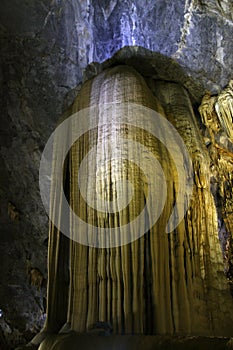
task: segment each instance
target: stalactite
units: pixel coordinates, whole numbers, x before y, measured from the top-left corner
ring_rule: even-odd
[[[231,289],[233,293],[233,261],[232,257],[233,247],[233,189],[233,181],[232,177],[233,171],[233,153],[229,150],[231,147],[233,139],[233,100],[232,79],[224,90],[217,96],[211,97],[210,93],[204,96],[199,111],[203,120],[208,114],[208,120],[215,120],[215,123],[208,123],[203,121],[211,136],[212,145],[210,147],[210,154],[212,165],[212,172],[216,182],[217,182],[217,192],[221,206],[221,215],[223,219],[228,237],[226,242],[223,247],[223,254],[225,261],[225,272],[231,285]],[[220,126],[231,141],[228,148],[220,143],[221,138],[216,137],[220,130]],[[217,125],[218,123],[219,127],[212,127]]]
[[[203,123],[209,130],[211,138],[219,131],[220,125],[226,133],[229,138],[233,143],[233,80],[230,81],[226,88],[221,91],[217,96],[211,96],[210,92],[207,91],[202,100],[199,110]]]
[[[199,107],[199,112],[201,116],[203,125],[204,125],[208,128],[210,135],[211,141],[214,142],[214,135],[219,131],[220,127],[220,123],[218,119],[217,115],[215,111],[215,104],[217,99],[216,96],[211,96],[211,94],[208,90],[203,97],[201,104]]]
[[[166,226],[179,191],[179,181],[175,164],[165,146],[154,137],[143,130],[129,125],[117,128],[114,123],[98,127],[82,136],[70,149],[64,170],[69,182],[67,197],[72,208],[82,219],[99,227],[118,227],[120,232],[122,225],[131,222],[140,212],[144,206],[148,188],[145,176],[138,165],[122,160],[120,165],[111,150],[117,149],[120,138],[124,135],[126,144],[135,139],[156,155],[166,175],[167,195],[165,206],[159,219],[147,233],[132,243],[111,248],[97,248],[85,246],[70,239],[70,247],[61,248],[60,234],[51,224],[50,235],[48,315],[45,331],[57,331],[62,322],[70,325],[70,329],[80,333],[86,332],[98,321],[112,324],[114,334],[177,334],[230,335],[232,327],[232,315],[228,306],[233,304],[223,271],[223,259],[218,237],[217,212],[213,197],[210,190],[210,158],[202,139],[187,91],[179,84],[167,82],[155,82],[150,91],[142,77],[132,68],[125,66],[117,66],[106,70],[84,84],[69,113],[74,113],[95,104],[101,106],[98,120],[102,122],[108,112],[107,103],[133,102],[159,112],[162,117],[167,119],[175,126],[185,143],[193,163],[194,173],[194,185],[192,198],[184,220],[171,232],[166,234]],[[86,164],[87,183],[86,192],[99,191],[109,204],[117,191],[117,181],[124,179],[132,181],[134,185],[134,197],[125,210],[118,210],[121,204],[117,201],[113,202],[113,213],[98,212],[86,204],[78,188],[78,173],[81,162],[92,146],[96,146],[96,156],[97,168],[90,162]],[[70,274],[68,293],[61,300],[60,292],[62,277],[59,273],[68,263]],[[210,114],[204,106],[202,117],[206,125],[213,125],[213,100]],[[71,219],[70,226],[71,238],[77,234],[76,228]],[[52,191],[52,215],[57,215],[53,210],[53,201],[59,200],[56,193]],[[153,208],[149,208],[146,215],[151,219]],[[137,152],[128,146],[127,152]],[[117,115],[117,120],[121,122],[121,116]],[[120,170],[113,173],[112,168]],[[56,139],[54,150],[56,155]],[[48,349],[42,345],[40,349]],[[161,188],[159,194],[165,189]]]
[[[215,110],[217,114],[221,124],[223,128],[233,143],[233,80],[231,80],[225,89],[218,95],[217,100],[215,104]]]

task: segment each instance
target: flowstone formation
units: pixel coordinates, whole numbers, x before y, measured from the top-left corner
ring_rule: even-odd
[[[64,153],[71,134],[76,132],[74,123],[62,140],[55,138],[54,147],[50,216],[52,220],[50,226],[47,318],[43,331],[32,341],[31,346],[37,347],[42,342],[39,350],[74,348],[81,340],[86,347],[89,339],[77,334],[88,334],[98,323],[111,325],[111,331],[116,335],[185,335],[230,336],[232,331],[233,305],[229,286],[224,275],[224,263],[218,235],[218,213],[210,185],[210,172],[211,158],[202,139],[188,92],[180,83],[154,80],[149,89],[144,77],[127,64],[108,68],[95,77],[85,82],[72,106],[64,116],[63,120],[76,113],[97,105],[99,109],[97,125],[86,132],[74,143],[65,159],[63,171],[63,186],[66,198],[74,212],[87,224],[97,227],[96,240],[106,238],[97,236],[101,228],[118,228],[120,240],[121,228],[124,224],[128,224],[129,232],[134,236],[133,221],[143,209],[148,196],[153,196],[155,193],[148,193],[149,182],[139,165],[132,161],[130,154],[138,151],[131,148],[131,142],[136,141],[144,147],[144,157],[151,153],[160,163],[166,178],[166,186],[158,188],[156,194],[157,202],[161,202],[165,192],[166,200],[161,214],[156,223],[138,238],[124,245],[119,242],[104,248],[92,243],[84,245],[79,243],[77,237],[88,235],[87,231],[80,232],[80,227],[76,227],[72,216],[69,221],[69,238],[64,236],[53,223],[58,219],[62,222],[62,210],[65,205],[61,195],[63,190],[57,185],[55,169],[60,155]],[[119,113],[113,114],[111,123],[106,123],[109,111],[108,106],[115,103],[122,105],[130,102],[139,106],[134,115],[139,121],[142,106],[158,113],[175,127],[182,138],[188,151],[193,166],[193,192],[184,218],[171,232],[167,232],[167,224],[174,206],[179,197],[181,185],[178,175],[177,165],[186,170],[186,159],[181,157],[181,163],[175,164],[166,146],[144,129],[123,123],[123,116]],[[85,201],[85,193],[81,193],[79,186],[79,171],[84,159],[94,146],[96,151],[95,156],[86,161],[86,185],[85,190],[87,195],[95,193],[114,206],[105,211],[96,209]],[[124,179],[130,181],[134,187],[133,198],[121,211],[121,199],[128,194],[126,189],[117,183]],[[152,217],[154,208],[149,206],[141,219],[144,223]],[[148,162],[148,172],[155,173],[155,167],[153,162]],[[119,147],[122,153],[121,163],[115,156]],[[183,212],[181,207],[177,212],[178,217]],[[172,134],[170,142],[176,143]],[[123,149],[120,139],[124,138]],[[123,156],[126,149],[128,158]],[[109,347],[116,346],[110,341]],[[120,190],[123,196],[118,195]],[[192,175],[187,172],[187,177]]]
[[[208,128],[211,138],[211,142],[215,143],[214,135],[218,133],[218,131],[222,128],[225,132],[232,144],[233,142],[233,129],[232,125],[233,119],[233,80],[230,81],[226,88],[222,91],[216,96],[211,96],[211,93],[207,91],[202,100],[201,106],[199,107],[199,111],[202,118],[202,123]]]
[[[220,230],[220,235],[222,230],[225,234],[222,240],[225,264],[225,272],[231,287],[232,296],[233,294],[233,189],[233,180],[232,176],[233,172],[233,81],[231,80],[227,86],[217,95],[211,96],[210,92],[207,91],[202,100],[199,110],[203,123],[207,129],[207,139],[209,136],[209,143],[208,147],[211,160],[211,165],[212,181],[215,193],[219,203],[220,203],[218,216],[222,220]]]

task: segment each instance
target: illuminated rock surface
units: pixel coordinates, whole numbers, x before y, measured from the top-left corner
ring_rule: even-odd
[[[223,272],[224,268],[221,247],[219,243],[218,232],[217,210],[210,189],[210,158],[199,132],[188,94],[180,84],[167,82],[154,82],[151,92],[142,77],[132,68],[125,66],[118,66],[106,70],[95,78],[85,83],[67,116],[96,103],[100,105],[99,123],[108,111],[103,106],[108,103],[116,102],[120,104],[130,101],[154,109],[170,120],[174,125],[184,140],[193,162],[194,186],[189,208],[184,219],[176,229],[170,233],[166,233],[166,225],[177,196],[179,183],[174,165],[165,148],[154,138],[148,135],[142,129],[116,128],[114,123],[91,132],[76,142],[70,151],[66,166],[65,174],[69,189],[66,194],[74,211],[86,221],[99,227],[109,227],[113,224],[120,227],[126,218],[130,222],[142,205],[147,195],[145,176],[129,163],[124,164],[119,168],[110,150],[120,144],[120,137],[124,136],[127,140],[134,137],[157,157],[166,175],[167,183],[167,197],[163,212],[156,224],[141,238],[124,246],[103,249],[88,247],[67,239],[52,225],[50,229],[49,264],[48,311],[45,332],[57,332],[66,324],[66,331],[70,330],[80,333],[86,332],[99,321],[112,324],[114,334],[168,334],[222,336],[230,336],[232,332],[232,300],[229,287]],[[136,200],[129,205],[127,214],[122,211],[107,215],[97,212],[93,215],[93,210],[80,200],[77,178],[79,165],[91,146],[96,143],[104,152],[96,156],[97,167],[111,163],[111,167],[98,175],[94,189],[90,180],[91,191],[98,191],[98,179],[106,184],[104,189],[108,200],[114,192],[114,183],[124,174],[134,184]],[[52,201],[59,202],[59,193],[54,186],[52,192]],[[66,341],[58,338],[56,348],[62,349],[67,347]],[[54,162],[62,144],[58,139],[54,149]],[[92,164],[89,164],[87,182],[91,179]],[[50,349],[51,345],[46,345],[46,340],[41,349]],[[74,234],[76,227],[72,227],[71,220],[70,235]],[[52,205],[51,212],[56,216],[56,206]],[[162,198],[163,187],[157,197]],[[117,121],[121,121],[121,115],[116,115]],[[69,283],[66,277],[70,274]]]
[[[179,82],[189,91],[197,122],[201,130],[200,140],[205,140],[210,158],[211,190],[213,194],[218,218],[218,229],[223,255],[225,272],[230,281],[233,276],[231,238],[232,231],[231,162],[232,145],[223,130],[214,131],[216,143],[221,149],[209,147],[211,138],[203,126],[197,110],[205,90],[209,90],[214,98],[226,87],[232,77],[232,38],[233,34],[232,17],[232,1],[203,0],[195,1],[111,1],[46,1],[34,0],[30,1],[2,0],[0,4],[0,44],[1,48],[0,93],[1,120],[0,127],[0,206],[1,236],[0,255],[2,259],[0,266],[1,277],[0,286],[0,309],[4,311],[0,321],[1,333],[0,341],[11,347],[27,342],[44,326],[46,295],[45,286],[39,291],[28,282],[28,266],[39,269],[47,279],[47,259],[48,219],[40,199],[38,179],[38,171],[41,154],[48,138],[54,129],[61,114],[71,104],[78,92],[84,71],[87,65],[95,61],[85,73],[86,77],[91,77],[103,69],[100,63],[125,45],[140,45],[146,48],[126,47],[119,53],[117,64],[127,63],[135,68],[146,77],[152,90],[153,79]],[[13,221],[8,213],[9,202],[13,204],[19,214],[19,220]],[[167,56],[160,57],[149,50],[154,50]],[[183,74],[178,70],[176,60],[183,68]]]

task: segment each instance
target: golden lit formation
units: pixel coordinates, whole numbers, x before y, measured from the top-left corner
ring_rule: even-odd
[[[224,263],[218,236],[217,210],[210,188],[210,168],[212,160],[207,151],[202,139],[187,91],[178,83],[163,81],[155,82],[153,89],[149,89],[143,77],[133,68],[126,66],[117,66],[106,70],[84,84],[77,98],[63,119],[95,104],[103,106],[116,102],[122,104],[129,102],[150,108],[172,123],[184,141],[193,165],[193,178],[194,182],[192,196],[186,213],[178,226],[171,232],[167,233],[166,226],[181,189],[181,181],[178,176],[177,166],[186,168],[185,159],[177,165],[164,144],[143,129],[124,125],[118,128],[114,123],[92,129],[75,142],[66,156],[63,181],[64,191],[72,209],[83,221],[98,227],[119,228],[125,224],[129,224],[129,230],[134,230],[130,224],[144,208],[147,197],[155,195],[148,191],[149,184],[144,172],[139,164],[135,164],[129,154],[138,151],[129,146],[132,141],[142,144],[145,158],[150,151],[159,162],[165,176],[164,186],[157,188],[156,201],[160,201],[165,191],[166,199],[162,212],[157,221],[144,235],[128,244],[105,248],[97,248],[79,243],[64,236],[51,221],[50,227],[49,260],[48,312],[44,330],[40,337],[45,338],[47,333],[65,333],[51,339],[48,336],[39,349],[48,350],[55,340],[60,349],[65,349],[70,342],[73,330],[78,333],[89,332],[99,321],[103,324],[111,324],[113,334],[132,334],[151,335],[162,334],[195,335],[231,335],[233,318],[230,308],[232,301],[224,272]],[[212,139],[224,119],[229,136],[233,133],[229,122],[230,116],[225,107],[219,107],[221,99],[217,102],[211,97],[206,95],[200,108],[203,122],[210,130]],[[51,198],[51,217],[61,215],[63,205],[52,181]],[[96,209],[86,202],[85,198],[94,198],[96,193],[103,201],[102,205],[108,205],[107,211]],[[133,185],[133,190],[126,202],[126,207],[120,210],[122,195],[128,195],[121,180],[126,180]],[[227,161],[232,156],[220,148],[214,147],[220,156],[219,163]],[[87,174],[82,194],[80,188],[79,170],[81,165]],[[124,139],[122,159],[116,158],[120,142],[120,138]],[[54,140],[54,165],[56,162],[56,148],[61,146],[60,140]],[[101,108],[99,120],[107,115],[108,109]],[[71,236],[75,233],[74,221],[69,221]],[[149,172],[154,173],[154,162],[148,162]],[[150,207],[144,214],[144,220],[150,220]],[[94,146],[95,151],[89,159],[87,155]],[[115,115],[115,121],[121,120],[121,115]],[[57,201],[59,204],[59,212],[55,211]],[[221,119],[216,117],[221,109]],[[231,176],[229,168],[226,177]],[[87,232],[78,232],[83,236]],[[187,178],[192,175],[186,172]],[[177,216],[181,215],[178,208]],[[65,137],[62,144],[66,144]]]

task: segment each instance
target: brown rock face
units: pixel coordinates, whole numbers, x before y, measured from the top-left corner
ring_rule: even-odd
[[[52,222],[59,217],[61,222],[64,204],[61,196],[62,192],[55,180],[57,174],[52,174],[50,243],[49,244],[48,311],[45,331],[57,333],[61,328],[75,331],[79,333],[86,332],[99,322],[112,325],[113,333],[120,334],[221,335],[230,336],[232,328],[231,295],[223,272],[224,266],[218,235],[217,210],[210,189],[210,158],[201,137],[187,92],[180,84],[167,82],[157,82],[149,89],[143,77],[133,68],[126,66],[117,66],[106,70],[84,84],[72,107],[67,113],[66,117],[93,105],[98,105],[97,125],[86,132],[74,143],[66,157],[63,182],[66,197],[72,209],[86,224],[82,233],[71,215],[69,222],[69,239],[62,234]],[[166,119],[173,124],[184,141],[192,162],[194,183],[192,195],[185,216],[178,221],[171,232],[167,232],[167,223],[172,214],[174,204],[179,200],[182,186],[177,166],[186,169],[185,159],[180,156],[181,163],[177,164],[169,153],[166,146],[144,128],[133,126],[124,122],[123,116],[118,113],[112,114],[111,123],[108,118],[109,108],[114,102],[121,106],[126,103],[133,103],[139,106],[135,117],[140,119],[141,106],[158,112],[161,118]],[[150,193],[150,182],[147,178],[142,164],[134,162],[133,154],[138,152],[132,141],[143,146],[143,158],[147,158],[151,154],[159,161],[165,175],[165,185],[157,188],[155,193]],[[134,220],[142,211],[149,196],[156,196],[158,203],[163,200],[164,192],[166,200],[158,220],[144,233],[137,234],[152,216],[157,207],[147,207],[137,227],[132,224]],[[70,134],[75,133],[75,121],[64,139],[55,139],[53,160],[55,170],[59,154],[63,154]],[[92,207],[84,198],[92,198],[93,193],[100,196],[109,207],[105,210]],[[129,194],[120,180],[130,181],[134,188],[133,197],[122,210],[122,201]],[[86,156],[85,168],[84,194],[80,189],[79,171]],[[98,228],[91,233],[97,235],[85,245],[80,243],[81,239],[89,234],[90,227]],[[133,237],[126,245],[123,238],[123,225],[128,225],[129,234]],[[103,228],[110,230],[116,229],[117,233],[113,238],[100,234]],[[148,173],[157,176],[155,164],[149,160],[147,164]],[[182,215],[184,203],[182,201],[177,211],[177,217]],[[163,136],[169,138],[175,149],[175,139],[173,134]],[[86,157],[94,146],[95,157]],[[186,173],[187,178],[193,174]],[[158,177],[156,181],[163,184]]]

